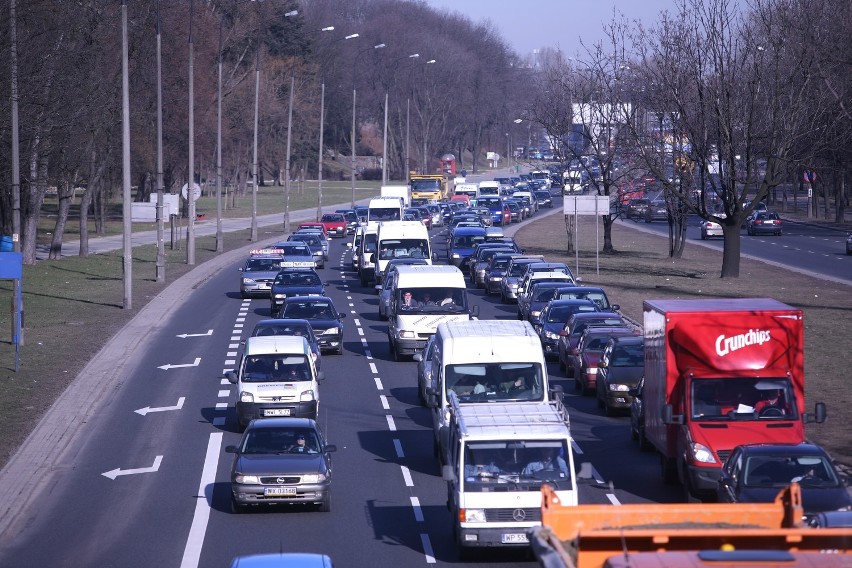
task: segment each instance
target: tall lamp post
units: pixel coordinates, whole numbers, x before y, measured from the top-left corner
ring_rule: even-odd
[[[188,92],[189,105],[188,120],[188,175],[187,188],[188,210],[187,257],[187,265],[195,265],[195,234],[194,230],[195,218],[194,144],[194,51],[192,37],[193,0],[190,0],[189,31],[188,41],[189,47],[189,69]]]
[[[323,77],[321,87],[321,104],[320,121],[319,144],[318,169],[318,186],[317,207],[316,220],[320,221],[322,214],[322,193],[323,171],[323,149],[324,127],[324,93],[325,89],[324,76],[324,68],[323,70]],[[344,40],[353,39],[361,36],[357,32],[340,39]]]
[[[383,148],[382,163],[382,184],[387,185],[387,149],[388,127],[388,92],[386,89],[384,108]],[[420,57],[420,53],[415,53],[395,60],[391,63],[391,67],[398,61],[406,59],[415,59]]]
[[[356,144],[356,98],[355,75],[355,71],[357,63],[360,59],[360,55],[367,52],[367,51],[381,49],[386,47],[385,42],[360,51],[356,54],[355,61],[353,65],[353,76],[352,74],[353,90],[352,117],[351,144],[351,207],[354,208],[355,204],[355,176]]]

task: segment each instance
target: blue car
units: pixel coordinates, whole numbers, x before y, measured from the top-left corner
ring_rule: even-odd
[[[486,242],[486,230],[482,227],[458,227],[452,231],[452,237],[448,244],[447,251],[449,263],[454,266],[459,267],[472,255],[475,244]]]

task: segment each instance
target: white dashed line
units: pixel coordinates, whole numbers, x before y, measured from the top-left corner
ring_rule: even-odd
[[[360,320],[356,318],[356,319],[353,320],[355,325],[359,327],[361,326],[361,324]]]
[[[373,358],[369,349],[365,349],[365,355],[368,360],[372,359]]]
[[[404,453],[399,439],[393,439],[393,442],[397,457],[397,458],[401,459],[405,458]]]
[[[388,410],[390,410],[388,401],[386,396],[384,395],[380,395],[380,399],[383,409]]]
[[[223,378],[219,381],[221,385],[229,385],[230,383],[227,378]],[[228,372],[233,371],[233,369],[223,369],[223,375],[227,373]]]
[[[244,324],[240,323],[236,323],[234,326],[235,330],[237,329],[241,329],[240,330],[244,327]]]
[[[215,405],[215,409],[218,410],[227,410],[228,406],[228,403],[216,403]]]
[[[238,341],[242,338],[241,337],[240,335],[235,335],[237,336],[233,336],[229,339],[232,341]]]
[[[418,522],[424,522],[424,519],[421,506],[420,505],[419,498],[415,496],[411,496],[410,499],[412,507],[414,510],[415,520]]]
[[[231,349],[238,349],[239,347],[239,343],[235,343],[233,344],[229,344],[228,348]]]
[[[230,393],[230,391],[228,390],[222,390],[218,391],[218,398],[225,398],[229,397]]]
[[[224,426],[226,421],[226,417],[215,417],[213,420],[212,425],[217,426]]]
[[[614,505],[619,505],[621,504],[614,494],[611,494],[607,493],[606,496],[610,502]]]
[[[237,351],[228,351],[226,354],[226,356],[231,357],[235,357],[239,354],[238,353]]]
[[[401,465],[401,469],[404,480],[407,487],[413,487],[414,485],[413,480],[411,476],[409,468],[407,466]]]
[[[369,365],[370,369],[373,374],[378,374],[377,368],[375,364],[375,363],[370,362]]]
[[[572,447],[574,454],[580,455],[584,454],[583,453],[581,449],[577,443],[572,438],[571,441]]]
[[[361,344],[365,346],[366,349],[367,344],[368,344],[366,339],[364,338],[362,338],[361,341],[363,343]]]
[[[381,380],[379,377],[375,377],[374,379],[376,384],[377,390],[381,391],[384,390],[383,387]]]
[[[236,322],[245,322],[246,318],[244,317],[238,317],[236,320]]]
[[[225,364],[228,365],[235,365],[236,363],[236,361],[234,360],[225,360]]]
[[[359,327],[357,329],[358,334],[363,337],[364,335],[364,333],[363,328]]]
[[[427,533],[421,533],[420,535],[423,546],[425,556],[428,564],[435,564],[436,562],[429,537]]]
[[[386,417],[390,431],[396,431],[396,426],[393,417],[390,415],[386,415]]]

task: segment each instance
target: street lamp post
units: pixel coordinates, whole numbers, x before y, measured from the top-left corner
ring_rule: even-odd
[[[321,104],[320,121],[319,144],[318,169],[318,193],[316,221],[320,221],[322,214],[322,193],[323,171],[323,148],[324,126],[324,93],[325,89],[324,76],[324,68],[323,71],[323,77],[321,87]],[[342,40],[354,39],[361,35],[357,33],[345,36]]]
[[[356,56],[353,66],[353,87],[352,120],[351,143],[351,207],[354,208],[355,204],[355,176],[356,144],[356,100],[355,73],[356,65],[360,58],[361,54],[365,53],[371,49],[375,50],[385,48],[386,44],[382,43],[360,51]]]
[[[382,184],[387,185],[387,148],[388,126],[388,92],[386,89],[384,111],[383,145],[382,166]],[[420,57],[420,53],[416,53],[394,60],[391,64],[392,67],[396,62],[407,58],[410,59],[415,59]]]
[[[194,162],[194,50],[192,38],[192,27],[193,1],[190,0],[189,33],[188,41],[189,45],[189,69],[188,92],[189,105],[188,120],[188,175],[187,188],[188,210],[187,257],[187,265],[195,265],[195,233],[194,229],[195,219]]]

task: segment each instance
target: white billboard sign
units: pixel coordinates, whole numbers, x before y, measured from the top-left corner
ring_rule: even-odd
[[[596,215],[598,216],[610,214],[610,200],[609,196],[592,195],[580,195],[578,196],[565,196],[563,199],[563,213],[566,215]]]

